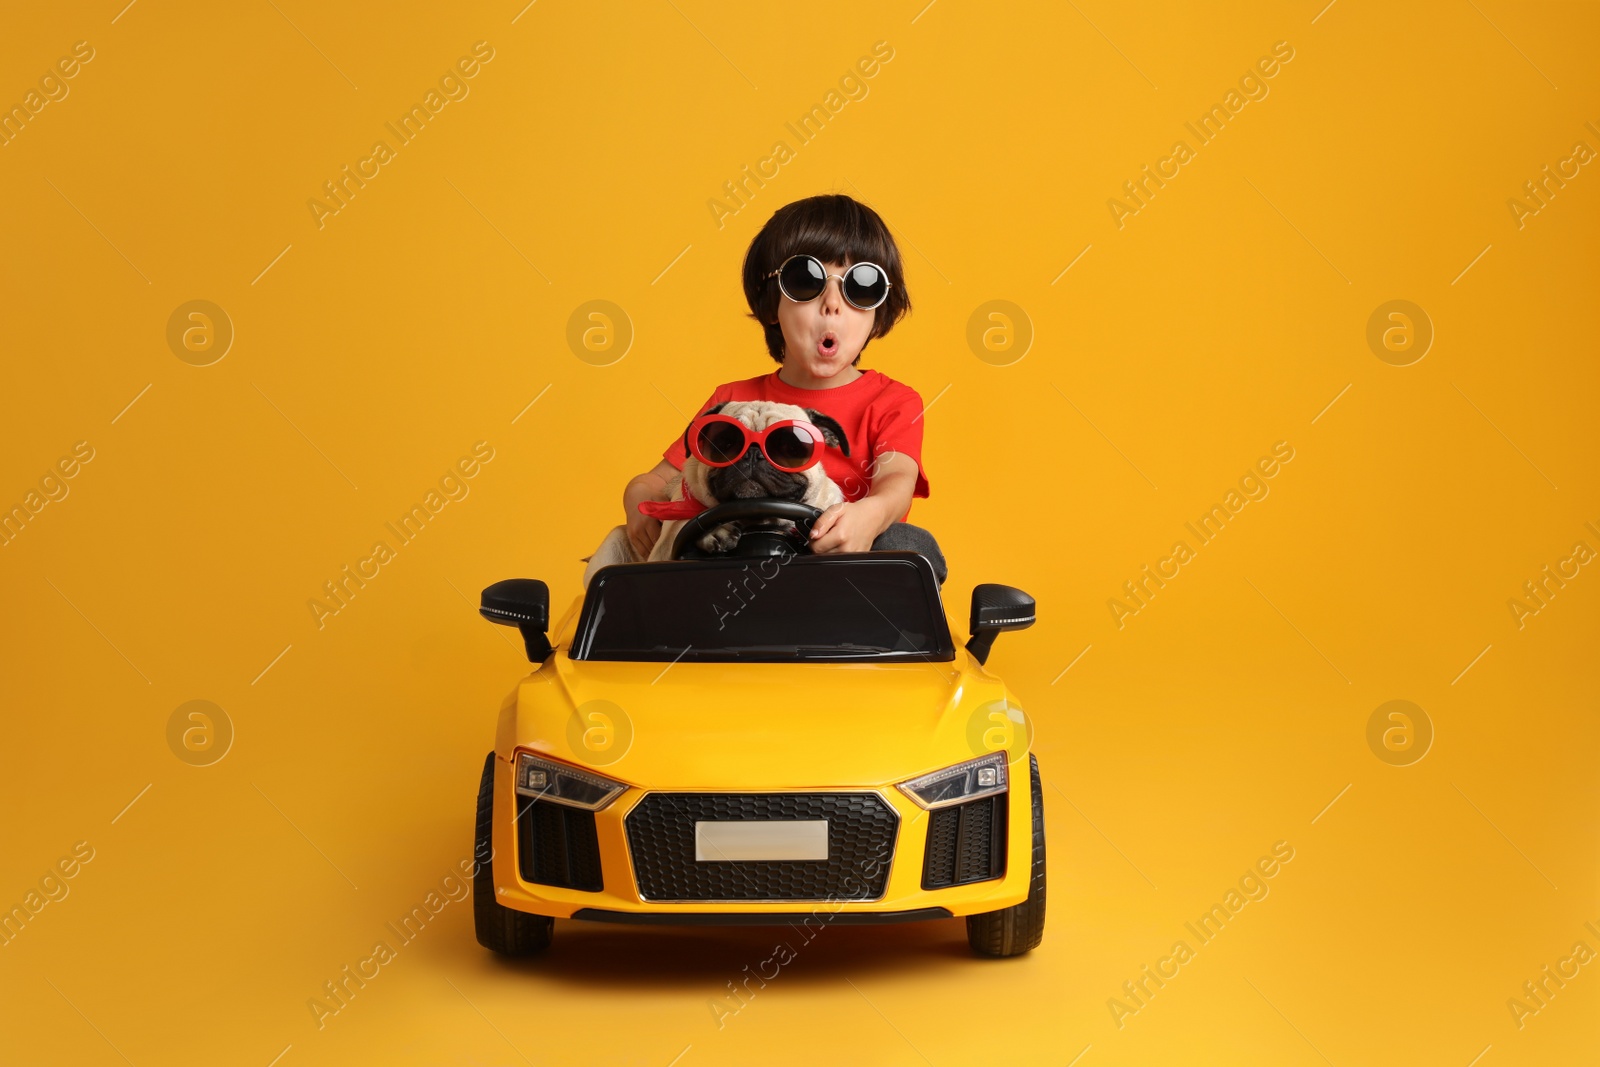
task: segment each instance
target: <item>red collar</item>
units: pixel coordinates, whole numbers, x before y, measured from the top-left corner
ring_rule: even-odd
[[[668,501],[641,501],[637,506],[639,512],[644,515],[662,520],[688,519],[708,509],[708,505],[702,503],[687,491],[687,486],[683,484],[680,488],[684,494],[684,498]]]

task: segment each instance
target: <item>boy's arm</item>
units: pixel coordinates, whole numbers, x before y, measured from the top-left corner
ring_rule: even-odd
[[[812,552],[850,551],[869,551],[878,536],[908,513],[919,469],[916,461],[904,453],[884,452],[874,460],[872,485],[868,494],[857,501],[834,505],[813,525]]]
[[[667,483],[680,472],[664,458],[651,470],[635,477],[626,486],[623,499],[628,537],[640,557],[648,556],[661,530],[661,520],[640,514],[637,506],[642,500],[663,501],[668,500]]]

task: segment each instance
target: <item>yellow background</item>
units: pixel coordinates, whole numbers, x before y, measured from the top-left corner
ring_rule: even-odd
[[[0,499],[9,508],[82,439],[96,455],[0,554],[6,621],[0,901],[17,903],[78,840],[96,854],[0,955],[6,1063],[579,1063],[1532,1064],[1591,1062],[1600,1050],[1600,969],[1592,962],[1519,1028],[1506,1002],[1583,941],[1597,951],[1597,575],[1590,564],[1519,630],[1506,602],[1600,526],[1594,325],[1600,178],[1591,162],[1519,229],[1506,202],[1583,140],[1598,150],[1597,9],[1580,3],[1117,5],[834,4],[468,4],[335,10],[297,0],[229,5],[114,0],[11,11],[0,44],[0,103],[16,104],[79,39],[96,55],[0,154],[5,420]],[[910,514],[941,540],[958,621],[976,582],[1008,582],[1037,597],[1040,623],[1000,639],[992,661],[1032,715],[1047,794],[1050,916],[1043,946],[1019,961],[971,959],[960,923],[828,930],[719,1030],[708,1003],[769,954],[781,932],[559,926],[550,955],[507,965],[473,942],[469,902],[453,903],[319,1031],[306,1004],[470,853],[472,799],[500,699],[527,670],[515,637],[476,616],[476,591],[504,576],[543,577],[560,614],[634,473],[648,469],[714,384],[772,369],[737,283],[748,240],[782,203],[831,190],[871,203],[899,236],[915,312],[861,360],[922,392],[931,496]],[[1120,630],[1106,605],[1280,439],[1296,450],[1270,487]],[[1270,888],[1120,1029],[1107,1005],[1280,839],[1296,850]],[[481,39],[496,51],[455,101],[320,230],[306,205]],[[1281,40],[1295,57],[1144,209],[1117,228],[1106,205]],[[482,439],[495,458],[321,630],[306,605]],[[1368,716],[1395,698],[1424,708],[1437,736],[1420,763],[1387,766],[1366,745]],[[1420,363],[1392,367],[1367,347],[1368,316],[1394,298],[1424,308],[1437,334]],[[192,367],[167,347],[168,316],[194,298],[223,307],[237,335],[219,363]],[[173,709],[198,698],[223,708],[237,735],[220,763],[190,767],[166,743]],[[968,319],[991,299],[1020,306],[1035,334],[1022,360],[996,367],[968,347]],[[620,361],[582,360],[566,342],[572,311],[602,298],[624,309],[635,337]],[[895,53],[809,145],[785,131],[881,40]],[[719,229],[707,203],[782,138],[795,157]]]

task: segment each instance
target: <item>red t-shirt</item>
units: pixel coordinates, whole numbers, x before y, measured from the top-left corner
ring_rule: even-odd
[[[836,448],[826,448],[822,460],[824,472],[839,486],[847,502],[858,500],[870,493],[872,459],[887,451],[901,452],[917,462],[918,471],[912,497],[929,497],[929,486],[922,467],[923,404],[917,391],[871,368],[846,385],[823,390],[794,387],[779,378],[778,372],[720,385],[696,411],[696,416],[723,402],[760,400],[794,405],[830,416],[843,428],[851,452],[848,458]],[[681,433],[662,454],[673,467],[681,470],[687,455]]]

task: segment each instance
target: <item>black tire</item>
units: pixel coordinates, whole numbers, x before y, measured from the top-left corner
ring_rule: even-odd
[[[552,918],[523,912],[498,904],[492,873],[493,780],[495,756],[492,750],[485,759],[477,800],[474,857],[477,865],[473,883],[473,907],[476,938],[481,945],[499,954],[510,956],[527,956],[543,950],[551,943],[554,922]]]
[[[1030,753],[1030,772],[1032,835],[1031,876],[1029,894],[1023,902],[1001,910],[967,916],[967,928],[970,947],[978,955],[990,957],[1011,957],[1026,953],[1041,943],[1044,930],[1046,907],[1046,873],[1044,819],[1041,780],[1036,756]]]

